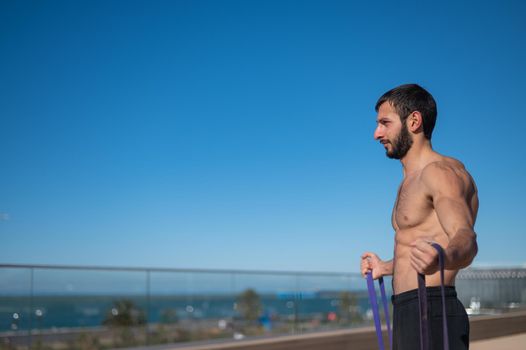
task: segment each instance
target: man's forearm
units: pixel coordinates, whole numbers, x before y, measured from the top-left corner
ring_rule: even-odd
[[[393,260],[388,260],[390,261],[386,261],[382,262],[381,269],[381,274],[382,276],[386,276],[393,275]]]
[[[474,231],[469,229],[464,229],[458,231],[451,240],[445,252],[445,269],[456,270],[469,266],[472,262],[478,251],[478,246],[476,240],[476,235]]]

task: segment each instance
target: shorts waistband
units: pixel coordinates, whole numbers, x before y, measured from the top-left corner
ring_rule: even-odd
[[[413,290],[408,291],[392,296],[391,298],[393,305],[399,305],[408,302],[414,301],[418,301],[418,288]],[[440,285],[435,287],[426,287],[427,297],[430,298],[441,298],[441,289]],[[456,290],[454,286],[444,286],[445,294],[445,298],[456,298],[457,296]]]

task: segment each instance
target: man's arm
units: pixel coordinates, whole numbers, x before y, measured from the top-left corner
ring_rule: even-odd
[[[391,260],[383,262],[382,267],[383,276],[388,276],[393,275],[393,270],[394,272],[393,265],[393,259],[391,259]]]
[[[469,266],[478,252],[478,248],[476,240],[476,234],[473,229],[475,217],[473,208],[469,206],[468,202],[475,194],[476,190],[468,175],[447,165],[439,164],[431,164],[423,171],[422,180],[429,190],[437,216],[442,227],[449,238],[449,243],[445,251],[445,269],[457,270]],[[437,252],[424,239],[413,242],[413,248],[411,252],[411,263],[419,273],[431,274],[437,271]]]
[[[364,278],[367,272],[372,271],[373,275],[373,280],[384,276],[393,275],[393,260],[386,261],[382,261],[375,253],[367,252],[361,255],[361,273]]]
[[[464,268],[470,265],[478,252],[478,246],[476,240],[476,233],[472,230],[468,230],[464,231],[457,231],[457,233],[450,242],[445,252],[445,269],[456,270]]]

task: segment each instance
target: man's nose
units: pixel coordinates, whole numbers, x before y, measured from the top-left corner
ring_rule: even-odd
[[[378,125],[374,132],[374,138],[375,140],[379,140],[384,134],[382,128],[382,126],[380,125]]]

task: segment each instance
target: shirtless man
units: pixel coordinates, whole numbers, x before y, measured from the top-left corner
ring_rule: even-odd
[[[385,93],[378,101],[375,108],[377,112],[377,125],[374,136],[384,147],[389,158],[400,159],[403,169],[403,180],[399,188],[392,216],[392,225],[395,231],[394,258],[388,261],[381,260],[375,253],[367,252],[361,256],[361,272],[363,276],[371,270],[374,279],[393,274],[393,350],[405,350],[420,349],[419,316],[417,289],[417,272],[425,274],[429,304],[430,336],[431,349],[442,349],[442,334],[440,290],[440,275],[438,271],[438,253],[429,243],[438,242],[445,249],[445,267],[446,303],[450,349],[469,349],[469,322],[464,308],[457,298],[454,284],[458,270],[469,266],[477,253],[476,234],[473,230],[478,208],[478,197],[475,182],[460,161],[436,153],[431,147],[431,137],[437,114],[435,101],[427,91],[414,83],[397,87]]]

